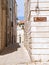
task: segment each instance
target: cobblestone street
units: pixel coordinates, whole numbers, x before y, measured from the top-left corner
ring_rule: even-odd
[[[30,62],[30,58],[27,51],[25,47],[20,45],[20,49],[19,47],[16,51],[16,49],[14,51],[13,49],[14,48],[16,47],[12,46],[7,48],[1,53],[0,58],[0,65],[15,65],[19,64],[17,65],[21,64],[20,65],[24,64],[25,65],[26,62],[26,64]],[[11,48],[12,47],[14,47],[12,49]],[[12,51],[11,50],[13,51],[11,52],[8,51]],[[8,55],[7,52],[9,52]]]

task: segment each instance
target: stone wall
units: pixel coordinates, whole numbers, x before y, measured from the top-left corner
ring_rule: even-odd
[[[39,0],[40,3],[39,4],[41,11],[40,10],[38,16],[37,13],[35,10],[36,4],[37,4],[36,1],[32,0],[30,2],[30,20],[25,22],[28,22],[24,24],[27,25],[25,27],[25,31],[27,39],[26,38],[27,42],[26,40],[25,45],[27,44],[28,48],[28,51],[32,61],[35,62],[49,62],[49,8],[48,10],[49,5],[48,7],[49,3],[48,5],[49,1],[47,0],[48,1],[44,0]],[[35,23],[34,18],[35,17],[45,17],[48,19],[45,21],[36,21]],[[35,64],[37,65],[39,63]],[[46,4],[47,4],[47,5],[46,6]]]
[[[1,0],[0,1],[0,51],[1,49]]]
[[[1,51],[5,46],[6,44],[6,0],[2,1],[3,0],[0,0],[0,47]]]
[[[13,43],[17,43],[12,41],[16,41],[16,13],[15,9],[16,11],[15,7],[16,1],[14,0],[0,0],[0,50],[4,49],[5,47]]]

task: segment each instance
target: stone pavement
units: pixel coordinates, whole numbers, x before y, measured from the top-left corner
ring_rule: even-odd
[[[13,48],[15,48],[16,45],[15,46],[11,46],[11,47],[5,48],[5,50],[0,54],[0,65],[25,65],[31,61],[27,51],[25,47],[20,45],[20,47],[18,49],[15,49],[13,50]],[[12,47],[12,49],[11,48]],[[11,50],[12,50],[12,51]],[[10,51],[11,51],[11,52]]]
[[[3,51],[0,55],[0,65],[49,65],[49,62],[31,62],[30,56],[29,55],[26,49],[23,45],[17,46],[19,45],[15,46],[17,45],[12,45],[8,46],[7,49],[6,47],[4,51],[3,49]],[[17,47],[17,48],[16,49],[16,47]]]

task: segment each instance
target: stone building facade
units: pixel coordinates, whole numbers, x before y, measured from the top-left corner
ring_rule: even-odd
[[[44,65],[44,64],[49,65],[49,0],[38,0],[40,1],[36,0],[25,0],[25,21],[26,19],[25,26],[25,36],[24,34],[25,38],[25,39],[24,43],[25,42],[24,44],[28,51],[32,61],[34,61],[32,62],[37,64],[35,65],[39,65],[40,62],[40,65],[42,65],[43,62],[43,64]],[[28,8],[29,6],[29,10]],[[28,3],[30,4],[27,4]]]
[[[17,5],[16,0],[7,0],[7,45],[11,44],[10,43],[14,44],[12,43],[16,43],[16,14],[17,16],[16,11],[17,7],[16,3]]]
[[[22,20],[18,22],[17,23],[17,43],[22,44],[20,45],[24,45],[24,22],[26,21]]]
[[[16,15],[17,17],[16,12],[17,7],[16,4],[17,4],[16,1],[17,0],[0,0],[0,50],[4,49],[5,47],[11,44],[16,43],[16,31],[15,33],[16,29]]]
[[[16,39],[17,35],[17,31],[16,28],[17,28],[16,24],[17,20],[16,21],[17,17],[17,4],[16,0],[12,2],[14,3],[13,6],[13,44],[17,42]]]
[[[0,50],[4,48],[6,44],[5,40],[6,42],[6,1],[5,0],[3,1],[4,0],[0,0]]]

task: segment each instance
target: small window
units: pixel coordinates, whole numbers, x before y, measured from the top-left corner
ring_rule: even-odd
[[[13,22],[11,22],[11,26],[13,27]]]
[[[12,10],[10,7],[10,12]]]

